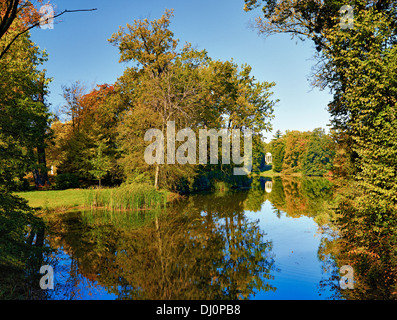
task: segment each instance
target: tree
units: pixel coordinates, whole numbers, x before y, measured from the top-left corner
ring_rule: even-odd
[[[40,70],[41,65],[46,59],[46,55],[30,40],[29,33],[25,33],[16,40],[13,46],[0,61],[0,226],[0,245],[1,249],[0,264],[1,273],[7,275],[0,283],[2,295],[20,298],[26,288],[29,275],[37,273],[36,267],[41,261],[44,232],[42,219],[34,215],[34,211],[28,206],[26,201],[11,194],[18,189],[26,174],[43,165],[42,156],[43,141],[49,136],[48,128],[51,116],[45,103],[44,98],[49,80],[44,71]],[[19,31],[15,29],[9,29],[0,40],[0,48]],[[14,26],[20,25],[20,21],[15,21]],[[31,270],[30,265],[36,270]]]
[[[332,121],[338,140],[337,157],[337,172],[342,174],[346,181],[340,181],[339,186],[343,193],[336,210],[338,214],[344,250],[345,264],[351,264],[358,269],[358,274],[375,283],[379,283],[379,275],[388,274],[384,281],[395,291],[395,276],[396,252],[395,248],[397,219],[397,189],[396,185],[397,159],[396,83],[397,40],[396,1],[362,1],[358,0],[348,3],[354,7],[354,24],[352,28],[343,29],[339,28],[340,17],[337,10],[344,4],[338,1],[326,1],[322,2],[304,1],[296,2],[297,12],[289,13],[283,20],[281,6],[289,1],[265,1],[264,20],[257,25],[264,30],[280,32],[287,32],[313,39],[317,46],[319,62],[315,82],[321,88],[329,87],[335,96],[329,105]],[[260,2],[247,0],[248,9]],[[351,164],[351,168],[346,168],[346,164]],[[306,32],[299,33],[299,28]]]
[[[342,170],[353,175],[347,178],[357,179],[364,183],[369,190],[383,194],[381,202],[388,201],[395,202],[393,187],[389,184],[393,180],[396,164],[387,159],[395,154],[395,145],[391,143],[395,126],[393,114],[395,106],[395,47],[397,42],[396,1],[363,1],[357,0],[350,3],[354,8],[354,27],[350,29],[341,29],[339,25],[340,19],[339,9],[343,4],[339,1],[314,2],[310,1],[266,1],[263,8],[264,16],[258,19],[258,29],[266,35],[281,32],[286,32],[307,39],[313,39],[317,46],[319,62],[315,83],[323,88],[328,86],[334,94],[334,99],[329,105],[334,129],[342,131],[336,137],[349,139],[339,141],[340,145],[350,145],[347,151],[351,154],[346,158],[352,160],[353,170]],[[259,1],[246,0],[246,10],[250,10],[260,5]]]
[[[333,102],[329,106],[334,119],[334,125],[343,132],[347,133],[351,142],[351,149],[355,156],[353,164],[355,177],[359,184],[366,203],[370,198],[373,206],[376,202],[382,208],[395,206],[396,202],[394,178],[395,179],[397,164],[394,160],[397,148],[394,140],[396,129],[395,113],[396,103],[396,46],[393,42],[394,36],[394,22],[390,19],[388,14],[374,10],[366,10],[355,14],[355,29],[347,32],[336,28],[329,31],[328,40],[329,46],[323,53],[329,62],[326,66],[323,75],[327,80],[335,93]]]
[[[335,0],[314,1],[310,0],[283,0],[279,1],[269,0],[244,0],[245,4],[244,11],[250,11],[258,8],[263,4],[261,10],[263,15],[257,17],[254,26],[260,34],[266,37],[279,33],[286,33],[303,41],[309,39],[313,41],[316,47],[317,51],[321,51],[328,46],[327,41],[327,31],[335,27],[339,27],[342,6],[347,4],[345,1]],[[395,13],[396,1],[390,0],[353,0],[348,3],[354,10],[354,12],[362,12],[368,10],[373,10],[377,12],[382,12],[389,21],[393,21],[391,27],[395,36],[397,30],[397,26],[395,22]]]
[[[111,167],[109,168],[107,177],[113,184],[122,179],[122,174],[117,161],[120,155],[120,150],[117,139],[118,135],[117,129],[123,109],[123,107],[119,100],[119,96],[116,92],[114,86],[106,84],[99,85],[88,93],[84,94],[84,91],[77,81],[70,87],[66,87],[65,95],[67,99],[66,108],[62,109],[66,114],[68,120],[63,123],[59,121],[54,122],[52,128],[54,132],[54,143],[49,146],[49,160],[52,165],[56,166],[59,173],[72,173],[77,175],[84,180],[88,180],[93,178],[92,172],[93,168],[91,160],[96,157],[98,145],[102,143],[104,144],[102,152],[111,160]]]
[[[166,10],[165,14],[159,19],[149,22],[147,19],[143,20],[135,20],[133,25],[127,24],[127,33],[123,27],[108,40],[120,49],[120,62],[124,62],[134,60],[138,65],[138,69],[126,71],[126,76],[128,77],[135,72],[139,73],[131,76],[135,78],[139,76],[140,94],[140,103],[134,105],[134,110],[139,106],[146,108],[146,104],[157,116],[157,120],[164,137],[165,134],[167,122],[178,117],[184,123],[190,117],[195,105],[194,100],[196,100],[199,83],[196,81],[190,81],[188,77],[193,75],[182,64],[175,60],[178,55],[183,57],[183,54],[190,48],[187,46],[178,54],[177,49],[178,40],[173,38],[173,34],[169,29],[170,20],[173,14],[172,10]],[[159,187],[160,163],[155,164],[155,186]],[[185,85],[181,86],[181,82],[175,82],[179,78],[185,81]]]
[[[136,20],[133,25],[127,25],[127,30],[121,27],[119,32],[113,35],[109,41],[120,48],[120,62],[135,61],[138,66],[127,69],[116,84],[120,93],[120,99],[127,109],[123,116],[119,130],[119,136],[124,155],[121,160],[126,170],[126,175],[140,180],[145,174],[149,180],[153,175],[155,187],[162,185],[174,186],[182,180],[192,180],[196,174],[196,169],[193,164],[178,165],[173,163],[171,154],[167,154],[167,159],[164,164],[147,165],[141,156],[146,145],[142,139],[149,129],[158,128],[165,138],[168,121],[174,121],[176,132],[183,128],[191,128],[197,133],[199,129],[250,129],[260,138],[261,131],[270,129],[270,121],[275,102],[270,100],[272,83],[264,82],[257,82],[251,74],[251,67],[246,65],[239,67],[231,61],[212,61],[205,50],[194,50],[189,43],[178,50],[178,43],[169,28],[172,11],[167,10],[162,18],[150,22],[146,20]],[[224,170],[226,166],[219,165]]]
[[[91,172],[90,173],[98,179],[99,183],[99,187],[101,187],[101,180],[104,178],[111,168],[111,162],[110,158],[106,155],[104,153],[105,147],[106,149],[106,145],[105,143],[101,141],[98,145],[95,151],[95,155],[90,161],[91,164],[93,169],[89,171]]]
[[[317,175],[321,176],[329,172],[332,168],[335,151],[335,143],[331,136],[326,134],[324,129],[318,128],[312,132],[288,131],[283,135],[278,130],[269,145],[273,160],[273,170],[285,174],[289,174],[301,172],[306,175]]]
[[[331,138],[325,134],[325,129],[317,128],[311,133],[307,148],[303,155],[302,166],[302,170],[303,174],[311,176],[322,176],[329,172],[332,169],[334,154],[335,153],[333,144]]]
[[[274,135],[273,134],[273,139],[271,140],[277,140],[282,137],[282,132],[279,130],[278,129]]]
[[[11,0],[4,0],[0,5],[0,39],[6,34],[8,30],[15,29],[15,24],[23,22],[24,27],[22,28],[18,27],[18,32],[14,34],[8,42],[3,42],[3,47],[0,56],[2,57],[9,49],[9,45],[17,39],[21,35],[25,33],[28,25],[38,21],[39,17],[38,9],[29,1]]]
[[[79,122],[81,118],[79,117],[82,111],[81,100],[83,96],[86,92],[86,87],[77,81],[68,86],[64,85],[62,86],[63,94],[66,104],[62,108],[62,113],[66,115],[68,120],[72,121],[72,127],[74,133],[76,129],[78,132],[80,128]]]
[[[272,169],[276,172],[281,172],[284,160],[285,155],[286,141],[284,137],[283,137],[276,140],[272,141],[270,145],[272,156]]]
[[[48,128],[51,117],[43,98],[46,93],[49,81],[46,77],[45,72],[39,69],[40,65],[46,60],[46,54],[40,50],[29,38],[30,34],[26,33],[20,37],[6,57],[0,60],[0,138],[1,142],[0,163],[0,169],[1,173],[0,184],[4,189],[9,189],[28,172],[38,167],[38,159],[37,150],[43,147],[43,141],[49,133]],[[1,39],[0,44],[14,34],[10,31]]]
[[[334,61],[332,71],[332,84],[336,92],[335,98],[331,107],[331,112],[339,115],[348,114],[347,120],[341,123],[342,128],[351,135],[353,152],[357,155],[354,163],[356,176],[363,194],[361,198],[363,207],[370,207],[377,206],[376,211],[381,212],[380,216],[394,210],[397,202],[395,181],[397,166],[396,158],[397,146],[395,142],[397,123],[395,118],[396,110],[396,63],[397,51],[396,46],[390,43],[394,33],[393,24],[385,14],[374,11],[367,11],[357,14],[355,34],[341,34],[338,30],[334,31],[334,37],[329,40],[333,42],[333,49],[325,52]],[[346,79],[344,87],[338,86],[336,76]],[[348,62],[351,66],[348,70],[342,66]],[[344,44],[349,37],[349,48]],[[341,58],[335,60],[336,56]]]
[[[305,132],[295,131],[287,131],[284,137],[285,139],[285,153],[282,168],[283,172],[288,174],[302,171],[302,159],[305,153],[308,141],[308,137],[309,133]]]
[[[46,155],[46,149],[48,145],[45,141],[52,138],[52,133],[49,128],[50,122],[49,117],[43,117],[36,122],[37,142],[36,146],[37,154],[37,167],[33,169],[33,174],[35,181],[36,187],[50,185],[48,174]],[[45,85],[46,80],[42,78],[39,82],[39,92],[37,95],[37,102],[42,103],[43,109],[48,111],[47,105],[45,101],[45,96],[46,92]]]

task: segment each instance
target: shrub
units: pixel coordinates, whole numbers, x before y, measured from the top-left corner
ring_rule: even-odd
[[[29,182],[26,178],[18,179],[17,178],[13,180],[14,184],[11,189],[11,191],[21,192],[24,191],[28,191],[30,190],[30,186]]]
[[[57,175],[55,180],[56,182],[56,188],[60,190],[68,189],[73,188],[77,188],[81,185],[80,184],[78,177],[76,175],[69,173],[63,173],[65,174],[61,174]]]

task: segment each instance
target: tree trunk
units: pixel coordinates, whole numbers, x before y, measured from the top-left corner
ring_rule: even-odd
[[[46,129],[43,129],[40,136],[37,147],[37,157],[39,168],[34,170],[33,173],[35,181],[36,188],[46,185],[50,185],[46,163],[45,147],[45,143],[44,138]],[[44,89],[43,87],[43,92],[39,94],[38,99],[38,101],[44,104]]]
[[[48,173],[46,163],[45,148],[43,147],[44,143],[44,141],[40,141],[41,146],[37,147],[38,163],[40,167],[38,167],[40,168],[35,170],[37,178],[35,177],[36,188],[40,185],[42,186],[46,185],[50,185],[50,183],[48,177]]]
[[[159,173],[160,169],[160,165],[158,164],[156,165],[155,180],[155,187],[156,189],[160,188],[158,186]]]
[[[156,189],[160,188],[159,187],[159,180],[160,164],[158,163],[156,163],[155,180],[155,184],[154,184]],[[164,136],[165,129],[165,123],[166,121],[164,117],[163,116],[162,132],[164,138],[165,134]],[[164,148],[163,152],[165,150]]]

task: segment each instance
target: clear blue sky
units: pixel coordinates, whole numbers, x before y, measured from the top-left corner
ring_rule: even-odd
[[[311,70],[315,63],[313,59],[314,50],[311,41],[298,42],[285,35],[278,35],[265,39],[258,36],[256,31],[250,28],[249,24],[260,11],[247,13],[243,10],[244,0],[111,0],[52,0],[56,13],[64,10],[98,8],[93,12],[67,13],[57,19],[53,29],[34,29],[31,34],[34,41],[49,53],[49,60],[45,65],[49,77],[54,79],[50,87],[51,92],[48,99],[54,111],[63,103],[61,85],[69,85],[77,79],[91,88],[97,84],[114,83],[121,74],[127,65],[118,63],[119,58],[118,49],[110,44],[107,39],[122,26],[133,23],[133,19],[158,19],[166,9],[174,9],[174,17],[170,27],[181,43],[190,42],[199,49],[206,49],[212,59],[228,60],[232,58],[239,64],[247,63],[253,67],[252,74],[260,81],[276,82],[273,98],[281,100],[276,106],[272,132],[267,134],[268,139],[277,130],[312,130],[318,127],[326,128],[330,118],[326,108],[332,96],[327,92],[312,88],[308,80]]]

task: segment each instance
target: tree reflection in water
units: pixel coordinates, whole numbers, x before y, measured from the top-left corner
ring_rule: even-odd
[[[318,250],[318,258],[322,263],[324,271],[324,277],[319,286],[321,291],[333,292],[331,299],[350,299],[354,300],[377,299],[397,299],[397,223],[396,212],[391,212],[383,217],[382,224],[375,225],[376,216],[373,212],[358,209],[353,206],[352,202],[339,200],[343,194],[334,191],[334,186],[328,180],[319,178],[312,179],[292,178],[275,178],[273,182],[272,192],[268,198],[272,203],[275,211],[282,211],[292,217],[298,217],[304,215],[312,217],[324,231],[321,243]],[[341,277],[339,270],[344,264],[352,267],[354,271],[354,289],[341,289],[339,283]]]
[[[48,240],[52,248],[62,248],[69,256],[70,266],[57,266],[55,270],[67,270],[61,274],[66,278],[56,285],[55,295],[49,298],[78,298],[89,284],[102,286],[106,290],[105,295],[111,294],[118,299],[236,299],[253,298],[257,292],[275,291],[277,286],[274,254],[271,241],[267,241],[257,221],[247,218],[246,211],[260,214],[264,203],[268,200],[272,205],[276,217],[281,218],[283,214],[291,218],[310,217],[318,224],[321,235],[321,241],[316,255],[323,270],[323,277],[318,284],[319,292],[332,292],[331,299],[393,299],[396,295],[396,234],[392,224],[378,233],[367,227],[369,216],[356,217],[346,211],[343,216],[335,213],[337,195],[330,180],[317,178],[306,179],[300,178],[273,178],[271,191],[265,188],[269,178],[254,180],[249,191],[203,194],[193,195],[169,207],[166,212],[107,212],[103,211],[66,213],[52,216],[47,222],[50,233]],[[339,270],[342,265],[351,265],[354,269],[354,290],[341,290],[339,284]]]
[[[56,230],[56,234],[49,239],[52,247],[62,247],[71,256],[76,267],[63,286],[69,289],[58,286],[59,290],[70,291],[69,281],[81,281],[75,271],[78,265],[78,272],[87,278],[105,287],[120,299],[247,299],[258,291],[274,290],[268,281],[274,261],[271,252],[271,242],[264,241],[262,232],[255,221],[248,221],[244,214],[244,202],[247,196],[246,191],[224,195],[220,194],[209,197],[205,195],[195,195],[168,208],[166,213],[96,212],[88,212],[63,215],[50,221],[51,229]]]

